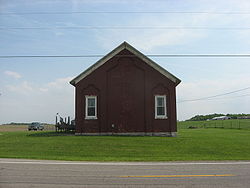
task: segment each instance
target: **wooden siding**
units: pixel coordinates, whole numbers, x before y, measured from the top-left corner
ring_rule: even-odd
[[[124,49],[118,55],[113,57],[76,84],[76,133],[108,133],[112,132],[116,133],[135,132],[176,132],[176,95],[175,90],[176,84],[137,57],[133,56],[119,56],[122,55],[133,55],[128,50]],[[97,120],[91,119],[92,120],[85,119],[85,95],[93,95],[97,96]],[[167,111],[167,119],[155,119],[154,95],[166,95]]]

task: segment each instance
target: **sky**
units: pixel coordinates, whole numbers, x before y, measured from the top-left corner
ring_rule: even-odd
[[[155,54],[250,54],[250,0],[244,0],[127,0],[38,0],[34,1],[26,0],[0,0],[0,56],[65,55],[91,55],[96,54],[104,55],[108,53],[124,41],[126,41],[146,55]],[[57,112],[64,117],[69,116],[74,119],[74,87],[68,82],[97,61],[101,57],[81,58],[18,58],[0,58],[0,124],[14,122],[30,122],[37,121],[47,123],[53,123]],[[193,57],[151,57],[151,59],[183,81],[177,87],[177,120],[186,120],[197,114],[224,113],[250,113],[250,57]],[[202,100],[193,100],[231,92],[241,90],[230,94]],[[91,27],[88,29],[79,29],[79,27]],[[141,30],[135,27],[149,27]],[[163,28],[159,27],[172,27],[172,29]]]

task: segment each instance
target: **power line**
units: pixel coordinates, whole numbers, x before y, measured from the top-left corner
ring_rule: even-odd
[[[11,55],[3,56],[5,55],[1,56],[0,57],[1,58],[91,58],[98,57],[102,57],[105,55]]]
[[[240,14],[238,15],[245,14],[250,14],[250,12],[248,11],[244,12],[240,11],[60,11],[56,12],[4,12],[0,13],[0,15],[30,15],[43,14],[41,15],[47,14],[51,15],[56,14],[216,14],[235,15]]]
[[[225,100],[230,99],[238,98],[242,97],[240,98],[245,97],[250,97],[250,94],[244,94],[246,95],[241,95],[229,97],[217,98],[206,99],[206,101],[210,101],[213,100],[211,101],[216,100],[223,100],[227,99]],[[177,103],[182,103],[182,101],[178,101]],[[187,102],[189,102],[188,100]]]
[[[250,94],[244,94],[246,95],[241,95],[229,97],[218,98],[206,99],[209,100],[215,100],[228,99],[236,98],[243,97],[249,97],[250,95]]]
[[[184,26],[85,26],[65,27],[59,26],[57,27],[0,27],[0,30],[52,30],[56,29],[65,30],[108,30],[131,30],[129,29],[136,30],[152,30],[156,29],[163,30],[250,30],[250,27],[206,27],[200,26],[202,27]]]
[[[147,57],[170,58],[249,58],[250,56],[250,54],[148,54]],[[2,59],[15,58],[100,58],[105,56],[103,55],[97,54],[93,54],[91,55],[0,55],[1,60]],[[117,55],[117,57],[137,57],[134,55]]]
[[[188,102],[198,101],[205,100],[209,100],[213,98],[220,97],[218,96],[223,96],[235,93],[246,90],[250,89],[250,87],[246,87],[248,88],[244,88],[242,89],[236,90],[229,92],[216,95],[205,97],[194,99],[192,99],[182,100],[177,103]]]
[[[217,100],[221,100],[230,99],[238,98],[242,97],[240,98],[245,97],[250,97],[250,94],[244,94],[246,95],[241,95],[229,97],[217,98],[206,99],[206,101]],[[179,101],[176,103],[188,102],[192,102],[190,101]]]

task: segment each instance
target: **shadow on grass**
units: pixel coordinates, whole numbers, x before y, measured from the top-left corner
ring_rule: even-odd
[[[26,136],[35,137],[47,137],[62,136],[72,136],[76,133],[74,132],[56,132],[52,131],[54,132],[37,132],[29,134]]]

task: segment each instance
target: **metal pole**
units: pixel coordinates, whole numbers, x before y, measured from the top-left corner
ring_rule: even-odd
[[[56,115],[56,122],[55,127],[57,133],[57,129],[58,117],[58,112]]]

